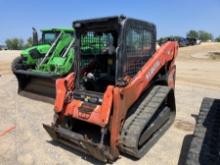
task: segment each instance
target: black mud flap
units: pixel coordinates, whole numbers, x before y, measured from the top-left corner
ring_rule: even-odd
[[[18,94],[33,99],[45,102],[52,103],[53,105],[56,95],[56,91],[55,87],[56,79],[60,77],[58,76],[47,74],[37,73],[30,71],[18,70],[14,72],[14,73],[18,81]]]
[[[43,124],[43,126],[53,140],[58,141],[72,148],[84,153],[92,156],[98,160],[104,162],[111,162],[115,160],[111,154],[110,153],[109,147],[92,142],[92,141],[80,134],[69,130],[59,126],[57,127],[56,127],[53,125],[51,126]]]

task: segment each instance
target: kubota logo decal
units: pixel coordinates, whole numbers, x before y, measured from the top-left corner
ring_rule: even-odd
[[[159,60],[155,62],[155,63],[146,75],[147,80],[151,80],[154,75],[154,74],[160,66],[160,61]]]

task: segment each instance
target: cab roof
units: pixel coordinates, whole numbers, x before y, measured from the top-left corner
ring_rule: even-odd
[[[114,25],[124,24],[121,22],[129,20],[130,21],[135,21],[139,23],[143,23],[148,25],[147,26],[151,27],[152,29],[156,29],[156,28],[155,24],[154,24],[150,22],[139,19],[138,19],[127,17],[123,15],[118,15],[120,16],[113,16],[97,18],[87,19],[82,20],[78,20],[74,21],[72,25],[74,29],[79,28],[89,28],[97,26],[97,24],[110,25],[116,24]]]
[[[52,32],[50,31],[57,32],[63,31],[66,32],[74,32],[74,29],[69,28],[71,29],[65,28],[52,28],[50,29],[43,29],[40,31],[45,32]]]

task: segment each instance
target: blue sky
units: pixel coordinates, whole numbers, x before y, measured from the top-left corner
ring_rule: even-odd
[[[205,30],[213,33],[215,37],[220,35],[220,0],[145,0],[72,0],[29,0],[0,0],[0,13],[1,17],[0,26],[0,44],[4,43],[5,39],[13,37],[28,38],[31,34],[31,29],[34,25],[37,29],[55,27],[72,27],[73,20],[98,17],[124,14],[127,16],[146,20],[155,23],[157,27],[158,37],[170,35],[178,35],[185,36],[186,32],[191,29],[200,30]]]

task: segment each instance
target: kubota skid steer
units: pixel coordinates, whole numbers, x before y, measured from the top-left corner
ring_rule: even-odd
[[[166,42],[159,50],[155,51],[156,41],[156,29],[154,25],[147,22],[121,16],[119,17],[110,17],[78,21],[74,22],[73,25],[76,31],[75,51],[76,53],[75,72],[68,75],[66,78],[57,80],[56,85],[57,91],[55,105],[55,116],[53,125],[44,125],[44,127],[53,139],[59,141],[76,149],[91,155],[97,159],[103,161],[113,161],[118,158],[120,151],[136,158],[141,158],[168,128],[174,120],[175,116],[175,99],[174,95],[175,77],[175,58],[177,54],[178,44],[175,42]],[[104,43],[108,46],[99,51],[85,51],[82,43],[86,38],[88,46],[93,43],[92,38],[99,38],[100,47]],[[96,46],[98,45],[96,39]]]

